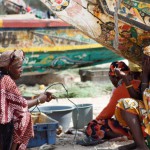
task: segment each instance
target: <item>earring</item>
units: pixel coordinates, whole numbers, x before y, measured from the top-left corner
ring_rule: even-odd
[[[7,75],[9,75],[10,70],[10,66],[7,71]]]
[[[9,71],[7,70],[6,74],[7,72],[7,75],[9,75]]]

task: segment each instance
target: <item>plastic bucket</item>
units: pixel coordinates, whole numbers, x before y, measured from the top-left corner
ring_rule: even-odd
[[[86,126],[93,118],[93,105],[91,104],[78,104],[76,109],[75,107],[72,114],[73,126],[75,129],[83,129],[85,125]]]
[[[40,111],[44,113],[48,116],[59,122],[59,126],[60,125],[64,128],[62,129],[64,133],[65,132],[69,129],[69,127],[71,122],[72,116],[72,112],[74,108],[75,107],[69,106],[38,106],[39,110],[38,110],[37,108],[33,110],[35,111],[33,112],[37,111],[41,110]]]

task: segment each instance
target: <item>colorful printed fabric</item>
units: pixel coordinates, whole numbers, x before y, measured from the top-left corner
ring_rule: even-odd
[[[0,67],[6,67],[10,65],[10,64],[13,65],[17,64],[18,62],[23,61],[24,57],[24,52],[21,50],[13,50],[15,51],[10,50],[12,51],[7,51],[3,52],[0,56]]]
[[[124,73],[128,74],[130,70],[128,66],[122,61],[115,61],[117,62],[113,62],[110,66],[109,73],[110,76],[115,76],[115,68],[120,68],[120,70],[126,72]]]
[[[149,135],[150,135],[150,110],[149,112],[150,108],[150,89],[145,89],[144,93],[143,94],[143,101],[137,100],[131,98],[127,98],[119,100],[116,108],[115,114],[116,118],[120,123],[121,125],[126,126],[127,126],[127,124],[123,119],[120,113],[120,109],[122,109],[128,112],[133,114],[138,115],[141,122],[141,127],[144,131],[146,133]]]
[[[29,140],[33,135],[33,127],[30,114],[28,111],[28,107],[26,99],[23,98],[20,93],[14,81],[7,75],[5,75],[1,78],[0,83],[0,124],[6,124],[12,121],[13,121],[14,125],[13,142],[19,144],[19,149],[17,150],[25,150],[28,142]]]
[[[96,140],[105,139],[109,138],[110,135],[109,134],[112,130],[112,132],[120,135],[124,135],[128,137],[130,140],[131,136],[131,135],[128,128],[124,128],[121,126],[120,125],[117,120],[111,119],[106,119],[104,120],[98,120],[100,121],[93,120],[90,122],[89,123],[86,129],[86,133],[85,131],[87,137],[89,137],[95,141]]]

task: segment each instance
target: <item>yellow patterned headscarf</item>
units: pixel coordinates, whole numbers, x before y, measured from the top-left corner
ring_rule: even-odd
[[[131,71],[134,72],[142,72],[142,68],[138,65],[129,61],[129,65],[128,65]]]
[[[19,61],[23,61],[24,57],[24,52],[21,50],[16,50],[12,51],[6,51],[1,54],[0,55],[0,67],[6,67],[10,65],[14,65],[18,63]]]

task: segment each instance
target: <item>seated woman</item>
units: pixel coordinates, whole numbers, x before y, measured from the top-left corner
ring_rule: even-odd
[[[48,102],[54,97],[49,93],[43,93],[39,95],[40,96],[35,99],[29,100],[24,99],[21,94],[15,82],[20,76],[23,70],[22,67],[24,56],[24,55],[23,51],[19,50],[14,50],[16,51],[9,51],[3,52],[0,56],[0,150],[25,150],[27,146],[29,139],[34,135],[33,131],[33,127],[31,119],[31,115],[27,108],[29,108],[40,103]]]
[[[81,142],[80,140],[79,144],[84,145],[94,145],[102,142],[103,139],[108,139],[116,137],[122,135],[123,135],[127,136],[130,140],[131,136],[131,135],[128,129],[127,128],[123,128],[113,117],[115,112],[116,105],[119,99],[124,98],[130,97],[130,92],[134,95],[138,96],[137,95],[140,82],[141,81],[133,79],[130,73],[130,69],[129,68],[124,62],[120,61],[121,62],[113,62],[110,66],[109,76],[111,81],[115,88],[113,91],[112,95],[108,104],[100,113],[96,118],[96,119],[91,121],[88,125],[86,129],[86,136],[88,137]],[[132,83],[133,87],[133,89],[129,89],[128,85],[130,85],[130,81]]]
[[[128,98],[120,99],[116,107],[115,115],[117,120],[125,127],[129,127],[131,131],[135,144],[130,149],[134,148],[137,150],[147,150],[149,149],[146,144],[145,139],[146,136],[150,136],[150,116],[149,112],[150,108],[150,102],[149,104],[150,94],[149,84],[150,78],[150,56],[143,54],[142,71],[142,78],[141,89],[141,93],[143,96],[142,101],[138,99]],[[129,145],[128,147],[124,146],[119,148],[122,149],[127,149],[129,150]]]

